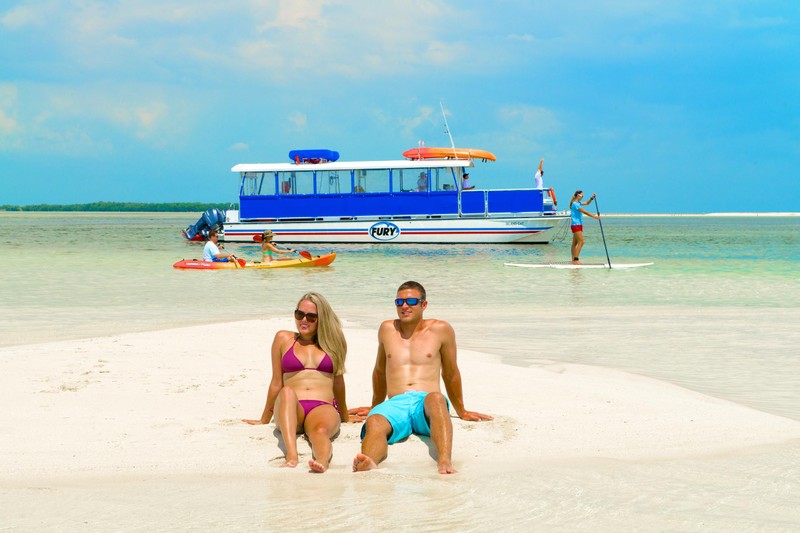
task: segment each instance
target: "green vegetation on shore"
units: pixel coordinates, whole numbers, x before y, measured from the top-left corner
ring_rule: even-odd
[[[203,212],[212,208],[225,209],[229,208],[238,209],[238,203],[231,206],[228,202],[210,203],[188,202],[158,203],[112,202],[98,202],[79,204],[40,204],[23,206],[7,205],[0,205],[0,211],[43,211],[66,212]]]

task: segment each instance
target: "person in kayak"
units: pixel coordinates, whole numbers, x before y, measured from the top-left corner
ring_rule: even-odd
[[[209,239],[204,248],[203,257],[205,261],[221,262],[236,261],[235,255],[221,252],[218,243],[218,230],[213,229],[209,231],[208,239]]]
[[[274,261],[273,254],[281,254],[294,253],[296,249],[289,249],[283,250],[278,248],[272,241],[274,235],[271,230],[265,230],[262,234],[262,262],[269,262]]]

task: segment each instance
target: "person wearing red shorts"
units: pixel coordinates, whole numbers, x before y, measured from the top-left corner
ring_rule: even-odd
[[[595,215],[585,210],[582,206],[587,206],[594,200],[596,195],[594,193],[586,202],[581,202],[583,195],[583,191],[579,190],[573,194],[570,202],[571,220],[571,228],[573,235],[571,250],[572,264],[582,264],[579,258],[581,250],[584,244],[582,218],[583,214],[595,219],[600,220],[599,214]]]

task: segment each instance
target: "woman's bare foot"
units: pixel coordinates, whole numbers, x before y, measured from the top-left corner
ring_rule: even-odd
[[[323,473],[329,468],[330,459],[326,462],[317,461],[316,459],[310,459],[308,462],[309,468],[314,472],[319,473]]]
[[[355,472],[366,471],[377,468],[378,465],[369,457],[359,452],[354,459],[353,464],[353,471]]]
[[[283,468],[295,468],[298,464],[298,460],[296,459],[286,459],[286,461],[280,466]]]

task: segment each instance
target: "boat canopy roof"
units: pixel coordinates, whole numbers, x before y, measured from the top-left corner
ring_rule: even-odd
[[[332,162],[315,164],[273,163],[236,164],[230,171],[239,173],[250,172],[293,172],[316,171],[336,171],[382,169],[407,169],[430,168],[462,168],[475,166],[471,160],[459,160],[428,159],[411,161],[407,160]]]

